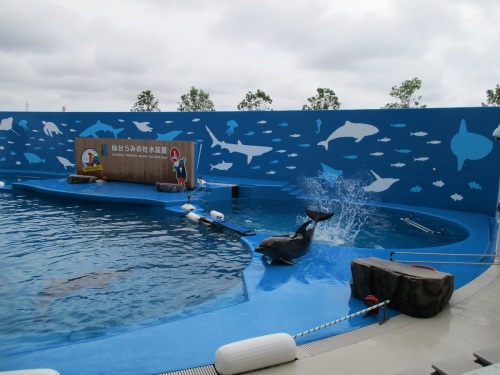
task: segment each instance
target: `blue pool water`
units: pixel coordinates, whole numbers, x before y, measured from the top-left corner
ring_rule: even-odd
[[[150,207],[73,202],[68,200],[46,200],[33,195],[25,196],[2,194],[0,202],[0,241],[1,255],[0,270],[2,303],[0,307],[0,333],[3,337],[1,346],[13,347],[44,343],[49,344],[91,338],[105,333],[106,329],[159,323],[188,316],[198,312],[199,306],[214,300],[214,308],[244,301],[241,273],[250,260],[250,253],[237,236],[227,232],[217,233],[190,224],[181,218],[166,215],[164,210]]]
[[[4,192],[0,199],[1,241],[1,296],[7,303],[0,307],[0,333],[2,340],[0,352],[20,353],[23,363],[48,366],[52,357],[68,356],[68,364],[59,363],[61,370],[88,355],[95,355],[92,340],[108,338],[99,345],[103,355],[102,361],[95,359],[95,369],[110,366],[126,368],[129,374],[146,365],[148,372],[173,370],[211,363],[215,349],[222,344],[251,336],[282,331],[294,334],[363,308],[363,302],[349,297],[350,260],[357,257],[378,256],[388,259],[389,249],[398,248],[439,246],[446,251],[456,251],[450,244],[477,240],[460,226],[442,218],[412,212],[412,219],[437,231],[429,235],[401,221],[410,212],[366,207],[359,212],[357,207],[340,203],[325,208],[335,211],[335,218],[318,226],[313,247],[294,267],[270,267],[252,250],[266,235],[289,233],[305,220],[304,207],[313,203],[301,200],[286,202],[236,200],[210,203],[210,208],[223,212],[229,221],[257,230],[257,235],[243,240],[231,233],[211,229],[153,207],[52,199],[29,193],[23,194]],[[446,265],[442,270],[457,272],[458,287],[481,273],[483,268],[468,272]],[[328,331],[327,336],[373,323],[364,319],[355,319]],[[120,351],[126,341],[127,350],[134,350],[148,360],[125,359],[109,352]],[[178,353],[193,349],[200,355],[197,359]],[[305,338],[306,342],[324,337],[320,332]],[[56,351],[30,352],[36,348],[51,348]],[[315,306],[314,318],[303,308]],[[161,348],[168,348],[169,353],[156,353]],[[16,354],[8,363],[16,363]]]
[[[29,345],[50,345],[104,336],[110,327],[115,332],[182,318],[205,311],[228,306],[246,301],[241,274],[250,261],[251,251],[235,234],[192,223],[184,218],[165,214],[165,210],[153,207],[50,199],[31,194],[15,195],[3,194],[0,201],[1,238],[0,292],[4,300],[0,308],[0,333],[3,337],[1,347],[17,348]],[[462,241],[467,233],[458,226],[421,215],[413,219],[438,230],[446,225],[446,232],[429,235],[399,220],[402,212],[369,208],[362,218],[348,218],[352,233],[346,233],[345,214],[340,206],[335,208],[336,217],[318,227],[315,238],[318,243],[341,243],[346,246],[376,248],[430,247]],[[287,202],[287,211],[281,209],[282,202],[234,200],[213,205],[227,213],[227,219],[260,232],[291,233],[305,220],[303,201]]]

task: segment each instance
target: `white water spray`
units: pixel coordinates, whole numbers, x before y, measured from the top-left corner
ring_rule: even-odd
[[[334,218],[320,223],[316,229],[315,236],[315,240],[321,242],[325,242],[336,245],[341,245],[352,246],[356,237],[361,230],[373,209],[373,206],[367,206],[368,196],[373,197],[362,189],[363,184],[361,180],[357,179],[347,179],[340,177],[336,180],[334,187],[316,178],[306,178],[301,181],[301,187],[303,191],[307,192],[306,200],[307,208],[317,211],[326,212],[335,212]],[[304,215],[297,220],[303,222],[304,220]]]

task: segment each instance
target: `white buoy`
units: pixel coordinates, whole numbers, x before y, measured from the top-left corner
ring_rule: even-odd
[[[5,187],[5,183],[2,181],[0,181],[0,188],[1,188]]]
[[[200,218],[201,218],[201,216],[193,212],[190,212],[186,215],[188,219],[194,222],[199,222]]]
[[[264,368],[292,361],[296,359],[296,345],[294,339],[289,335],[285,333],[279,333],[248,339],[225,345],[217,349],[215,356],[215,367],[218,373],[222,375],[231,375]]]
[[[213,210],[211,211],[210,212],[210,216],[211,216],[218,219],[224,220],[224,214],[221,213],[217,211]]]
[[[189,211],[195,210],[197,208],[193,205],[191,204],[187,204],[187,203],[183,205],[180,207],[184,210]]]

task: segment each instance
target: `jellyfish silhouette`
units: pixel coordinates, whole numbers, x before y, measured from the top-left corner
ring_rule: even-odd
[[[233,133],[234,135],[234,129],[239,126],[237,122],[233,120],[229,120],[227,123],[228,129],[226,132],[230,137]]]

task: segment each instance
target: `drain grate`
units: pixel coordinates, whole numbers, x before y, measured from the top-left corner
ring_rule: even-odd
[[[163,373],[157,375],[218,375],[217,371],[215,369],[214,365],[208,365],[210,366],[205,366],[188,369],[171,372]]]

